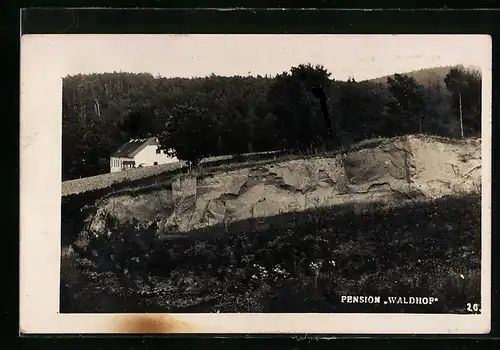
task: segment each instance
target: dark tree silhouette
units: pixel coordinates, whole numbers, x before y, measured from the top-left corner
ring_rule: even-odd
[[[311,90],[313,94],[316,98],[320,100],[321,109],[322,111],[328,136],[332,135],[330,115],[327,102],[327,98],[323,88],[322,86],[313,86]]]

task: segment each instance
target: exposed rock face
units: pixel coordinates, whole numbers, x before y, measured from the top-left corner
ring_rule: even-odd
[[[415,164],[415,174],[412,176],[415,181],[415,187],[426,195],[437,197],[444,194],[474,190],[481,187],[481,139],[471,140],[458,144],[451,144],[436,142],[430,143],[418,138],[411,138],[412,154]]]
[[[350,151],[342,155],[293,160],[220,172],[198,177],[185,175],[173,181],[171,187],[136,195],[118,194],[104,199],[99,203],[95,214],[89,220],[92,230],[103,232],[105,215],[110,214],[122,221],[129,221],[134,218],[143,223],[157,221],[162,232],[184,232],[210,225],[247,219],[277,215],[284,212],[299,211],[319,206],[327,206],[355,200],[375,200],[382,197],[388,198],[396,193],[417,193],[430,197],[437,197],[459,191],[469,191],[479,188],[481,177],[481,140],[469,140],[461,142],[445,142],[417,137],[405,137],[373,147]]]

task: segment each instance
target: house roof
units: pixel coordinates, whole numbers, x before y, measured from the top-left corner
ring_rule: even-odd
[[[141,139],[132,139],[128,142],[124,144],[113,153],[112,152],[111,157],[122,157],[131,158],[133,157],[148,145],[159,145],[158,141],[153,137],[149,138]]]

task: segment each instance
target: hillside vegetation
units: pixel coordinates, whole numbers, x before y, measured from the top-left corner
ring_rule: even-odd
[[[445,66],[441,67],[426,68],[404,73],[403,74],[407,75],[415,80],[419,84],[426,86],[436,86],[438,85],[445,89],[446,87],[445,79],[451,69],[456,68],[455,66]],[[369,79],[368,82],[378,84],[387,84],[387,79],[394,76],[392,75]],[[478,67],[470,66],[464,68],[473,71],[479,71]]]
[[[109,172],[109,155],[130,138],[158,136],[165,150],[174,149],[179,159],[193,163],[209,157],[278,150],[307,152],[340,148],[367,139],[419,133],[453,137],[461,137],[461,127],[458,108],[461,95],[464,137],[480,135],[481,105],[481,72],[460,67],[436,68],[384,78],[384,84],[377,80],[361,82],[336,80],[322,66],[300,65],[273,77],[222,77],[213,75],[203,78],[161,78],[146,74],[114,73],[68,76],[63,81],[63,180],[77,179]]]
[[[434,200],[401,202],[398,206],[386,207],[378,203],[358,203],[312,209],[306,212],[285,214],[280,218],[274,218],[269,226],[253,221],[243,227],[235,223],[235,228],[219,226],[206,228],[197,234],[173,237],[165,241],[154,239],[154,229],[133,224],[115,225],[110,221],[111,234],[92,241],[88,249],[97,251],[98,259],[88,252],[68,253],[63,257],[61,275],[61,312],[361,312],[398,312],[467,313],[466,304],[480,302],[481,233],[480,228],[480,195],[442,197]],[[425,308],[413,305],[340,304],[341,295],[404,296],[431,296],[439,298],[439,303]]]

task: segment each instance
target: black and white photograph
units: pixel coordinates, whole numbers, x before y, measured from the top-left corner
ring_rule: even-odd
[[[49,249],[58,258],[57,285],[32,271],[29,276],[42,288],[50,282],[50,293],[57,293],[57,315],[166,314],[186,317],[211,314],[211,326],[235,323],[224,314],[296,317],[336,316],[433,315],[480,317],[489,304],[489,238],[489,198],[484,197],[485,186],[490,186],[490,107],[491,44],[489,36],[441,35],[79,35],[26,38],[26,50],[44,51],[36,59],[55,66],[40,74],[41,62],[25,69],[40,85],[29,94],[43,94],[43,74],[60,74],[46,89],[59,85],[59,105],[50,108],[52,121],[35,120],[43,102],[23,109],[33,126],[25,126],[25,150],[37,135],[35,130],[59,125],[52,138],[43,135],[45,145],[59,148],[52,158],[39,147],[23,160],[46,165],[54,175],[46,190],[57,187],[49,208],[38,208],[41,222],[54,210],[59,230]],[[41,184],[47,170],[32,166],[30,176]]]

